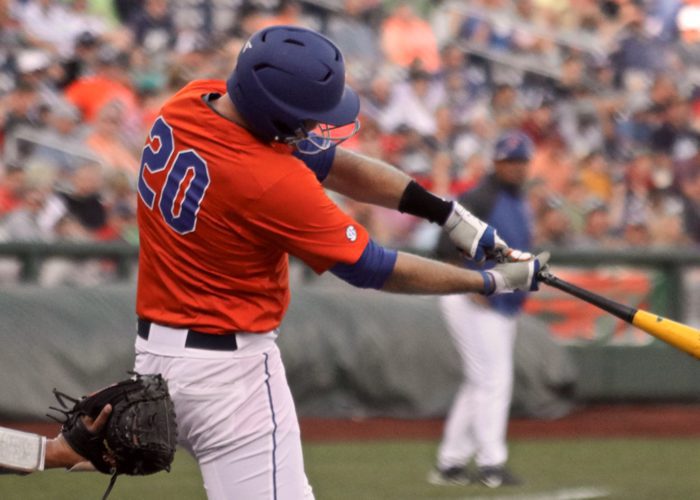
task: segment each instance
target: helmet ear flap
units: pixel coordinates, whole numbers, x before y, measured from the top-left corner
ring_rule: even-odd
[[[280,120],[272,120],[272,124],[279,133],[274,140],[281,140],[282,138],[291,136],[295,135],[294,131],[288,126],[288,124]]]

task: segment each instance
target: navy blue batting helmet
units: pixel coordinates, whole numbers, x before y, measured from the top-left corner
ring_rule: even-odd
[[[534,146],[532,141],[529,136],[522,132],[517,130],[513,130],[503,133],[497,140],[494,150],[493,161],[528,161],[532,158],[534,151]]]
[[[261,30],[252,35],[241,50],[236,67],[227,81],[227,91],[234,104],[254,135],[266,142],[276,141],[291,144],[307,154],[327,149],[354,134],[358,128],[359,99],[356,93],[345,84],[345,67],[343,57],[337,46],[327,38],[312,30],[295,26],[273,26]],[[334,128],[355,122],[355,128],[347,137],[333,138],[331,132]],[[318,126],[321,134],[308,134]]]

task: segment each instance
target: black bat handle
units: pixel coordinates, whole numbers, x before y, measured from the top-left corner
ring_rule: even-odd
[[[543,271],[538,274],[537,280],[583,300],[604,310],[629,323],[631,323],[638,309],[624,305],[612,300],[579,287],[557,277],[547,271]]]

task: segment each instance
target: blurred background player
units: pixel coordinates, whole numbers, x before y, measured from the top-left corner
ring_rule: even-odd
[[[513,381],[513,353],[516,334],[516,320],[526,298],[526,293],[516,293],[489,298],[463,295],[448,295],[440,298],[440,305],[447,326],[462,359],[463,379],[448,415],[437,456],[437,467],[429,474],[429,482],[436,484],[467,484],[474,479],[466,467],[473,458],[477,465],[477,480],[491,488],[521,484],[521,480],[505,468],[508,456],[506,436]],[[512,244],[522,249],[529,249],[532,237],[532,219],[523,188],[528,175],[528,166],[533,154],[533,144],[527,135],[519,131],[509,131],[499,137],[495,146],[492,172],[478,186],[462,195],[459,201],[476,215],[491,225]],[[457,256],[450,241],[440,238],[436,254],[442,259],[454,261]]]
[[[276,340],[279,326],[289,304],[288,257],[293,254],[319,274],[328,270],[354,286],[395,292],[429,294],[477,292],[491,294],[536,288],[535,276],[542,261],[510,250],[493,229],[453,202],[434,196],[388,164],[334,147],[358,130],[359,98],[346,84],[343,55],[331,41],[309,29],[277,25],[257,32],[243,45],[236,66],[227,81],[207,80],[192,81],[165,103],[153,125],[142,158],[138,185],[140,246],[137,298],[138,330],[135,367],[139,373],[161,373],[168,383],[176,411],[180,443],[197,458],[209,499],[313,499],[304,469],[299,424]],[[478,261],[497,251],[528,261],[504,264],[488,272],[477,272],[385,248],[373,242],[364,227],[347,215],[325,194],[324,186],[351,198],[420,216],[444,226],[453,244]],[[336,136],[334,126],[355,124],[347,135]]]

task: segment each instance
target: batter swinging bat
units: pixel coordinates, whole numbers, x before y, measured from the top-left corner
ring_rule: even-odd
[[[649,312],[624,305],[579,287],[557,277],[548,272],[544,271],[539,273],[538,280],[594,305],[635,326],[655,337],[691,355],[696,358],[700,359],[700,330],[691,327],[668,319]]]

